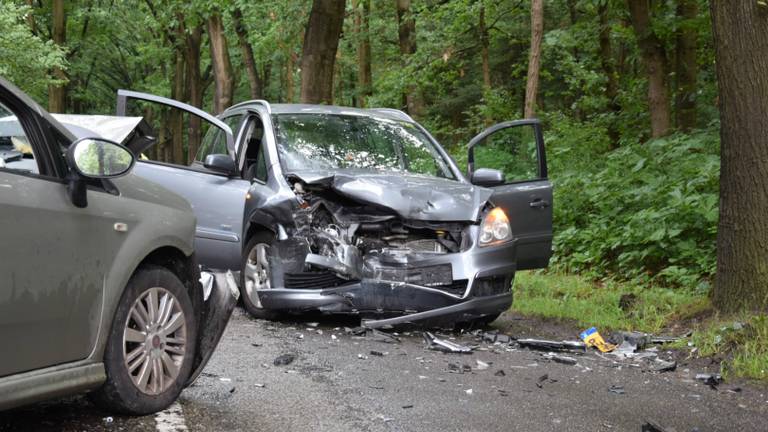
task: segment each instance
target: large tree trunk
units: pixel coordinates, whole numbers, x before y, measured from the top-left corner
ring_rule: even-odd
[[[711,0],[711,8],[715,46],[717,75],[720,94],[721,132],[720,211],[717,244],[717,275],[712,297],[714,305],[722,311],[730,312],[745,309],[768,311],[768,260],[765,253],[768,248],[768,225],[765,220],[768,209],[768,117],[768,24],[768,9],[754,1]]]
[[[252,99],[263,99],[263,84],[257,69],[252,47],[248,39],[248,34],[242,22],[242,12],[236,8],[233,12],[233,22],[238,39],[248,79],[250,91],[250,95]]]
[[[53,77],[60,82],[49,85],[49,95],[48,112],[62,113],[65,111],[66,95],[66,82],[67,78],[64,70],[58,67],[54,67],[52,71]],[[52,7],[53,20],[52,31],[53,44],[63,47],[66,41],[66,20],[64,0],[53,0]]]
[[[177,164],[185,164],[186,160],[183,147],[184,139],[183,112],[177,109],[171,109],[170,118],[171,140],[172,143],[171,148],[172,158],[170,162]],[[172,88],[172,98],[181,101],[187,100],[184,93],[185,87],[185,65],[184,52],[180,50],[175,50],[175,61],[174,74],[172,78],[173,87]]]
[[[203,85],[200,68],[200,61],[202,37],[202,25],[198,25],[186,36],[186,44],[187,80],[187,87],[189,103],[198,108],[202,108],[203,102]],[[187,163],[191,163],[195,157],[201,141],[201,120],[198,116],[190,115],[188,119],[188,152]]]
[[[354,18],[354,31],[358,38],[357,51],[357,61],[358,65],[357,80],[357,99],[359,107],[366,107],[368,98],[372,95],[372,80],[371,57],[370,31],[369,22],[371,0],[353,0],[352,2],[355,13]]]
[[[309,21],[304,37],[303,49],[301,63],[301,102],[306,103],[322,103],[331,104],[333,100],[333,88],[335,59],[342,30],[344,18],[345,0],[314,0],[310,14]]]
[[[544,15],[543,8],[543,0],[532,0],[531,5],[531,42],[526,88],[525,105],[524,114],[525,118],[531,118],[535,117],[540,71],[541,46],[543,37],[543,19]]]
[[[631,21],[635,31],[642,58],[648,77],[648,100],[651,119],[651,137],[656,138],[667,135],[670,131],[671,121],[669,92],[667,81],[667,61],[665,49],[651,27],[650,0],[627,0],[630,12]]]
[[[698,11],[697,0],[678,0],[677,11],[678,19],[682,21],[677,33],[676,44],[676,80],[677,84],[676,101],[677,127],[684,131],[688,131],[696,126],[696,101],[697,79],[697,34],[693,20],[697,19]]]
[[[599,34],[600,59],[603,72],[607,78],[606,87],[606,96],[609,100],[608,105],[612,112],[617,113],[621,110],[618,101],[618,79],[614,63],[613,52],[610,35],[610,25],[608,19],[608,2],[605,1],[598,4]],[[616,148],[619,138],[619,133],[614,122],[610,122],[608,126],[608,132],[612,148]]]
[[[400,51],[405,64],[408,64],[411,60],[412,55],[416,52],[417,47],[416,42],[416,24],[415,19],[410,10],[411,0],[396,0],[396,4],[398,23],[398,31]],[[414,84],[406,85],[404,97],[406,109],[410,115],[417,118],[422,116],[424,112],[424,103],[422,94],[418,86]]]
[[[213,65],[215,90],[214,105],[214,113],[219,114],[232,105],[233,100],[234,82],[233,72],[228,50],[228,46],[226,38],[225,31],[221,15],[215,14],[208,19],[208,31],[210,40],[211,56],[211,61]]]

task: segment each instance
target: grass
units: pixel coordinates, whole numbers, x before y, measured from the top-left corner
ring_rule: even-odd
[[[712,312],[706,295],[685,290],[613,281],[596,282],[583,276],[549,272],[518,272],[515,277],[513,310],[526,315],[534,315],[548,318],[573,320],[583,329],[593,326],[604,334],[614,330],[630,330],[659,334],[672,325]],[[768,317],[764,315],[748,315],[725,317],[715,315],[694,326],[692,336],[677,343],[676,348],[689,349],[689,342],[695,347],[697,355],[704,357],[716,356],[724,358],[721,365],[723,375],[768,381]],[[619,305],[625,299],[623,308]]]
[[[644,286],[623,282],[609,281],[598,283],[582,276],[556,273],[528,272],[520,272],[515,275],[513,309],[521,313],[552,318],[575,320],[582,328],[597,327],[599,331],[621,330],[657,333],[671,321],[709,307],[705,297],[686,291],[650,286]],[[623,310],[620,304],[623,296],[626,304]]]

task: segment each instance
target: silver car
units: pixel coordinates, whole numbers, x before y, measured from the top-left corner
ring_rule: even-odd
[[[118,92],[118,116],[129,114],[131,101],[161,104],[186,111],[211,125],[190,165],[144,160],[137,163],[137,174],[170,188],[189,200],[198,218],[196,245],[200,261],[214,268],[239,270],[244,307],[255,317],[272,318],[286,312],[297,313],[313,310],[329,313],[351,313],[370,318],[369,327],[437,318],[451,322],[491,321],[512,303],[511,282],[516,271],[547,266],[552,251],[552,187],[548,179],[543,137],[538,120],[511,121],[488,128],[469,143],[466,175],[428,132],[405,113],[391,109],[366,109],[313,105],[270,104],[261,100],[236,104],[216,118],[191,106],[157,96],[122,90]],[[158,154],[152,146],[154,133],[146,122],[139,121],[124,143],[137,154]]]
[[[233,279],[222,275],[201,274],[194,253],[195,218],[186,200],[158,185],[130,173],[134,165],[134,155],[124,147],[100,137],[78,139],[18,89],[0,77],[0,293],[0,409],[80,392],[90,392],[93,401],[112,411],[129,414],[146,414],[166,408],[201,371],[214,349],[234,307],[238,294]]]

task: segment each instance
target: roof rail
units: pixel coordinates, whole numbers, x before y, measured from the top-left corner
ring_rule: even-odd
[[[270,103],[265,100],[258,99],[260,100],[250,100],[238,103],[228,108],[229,109],[237,108],[240,107],[254,104],[258,104],[264,106],[269,114],[273,113],[271,107]]]
[[[408,121],[415,122],[408,114],[401,110],[390,108],[371,108],[368,110],[381,113],[392,114],[400,118]]]

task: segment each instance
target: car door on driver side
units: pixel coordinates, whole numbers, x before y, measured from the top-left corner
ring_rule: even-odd
[[[547,267],[552,253],[552,186],[548,178],[544,143],[540,121],[533,119],[501,123],[491,127],[477,135],[469,144],[468,165],[470,181],[480,168],[496,169],[503,173],[503,180],[490,187],[494,192],[491,198],[492,203],[502,208],[508,216],[513,234],[517,241],[517,270],[523,270]]]

